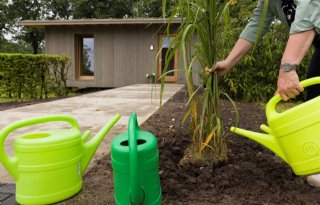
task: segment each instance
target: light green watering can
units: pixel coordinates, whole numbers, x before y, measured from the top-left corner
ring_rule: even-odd
[[[82,176],[89,163],[100,143],[108,132],[120,118],[119,113],[90,140],[86,142],[91,132],[87,131],[81,134],[79,125],[75,119],[66,115],[53,115],[33,118],[15,122],[4,128],[0,133],[0,160],[4,166],[16,181],[16,201],[21,204],[51,204],[68,198],[80,191],[82,187]],[[11,158],[5,153],[4,144],[6,137],[12,132],[20,128],[37,124],[48,123],[51,122],[65,122],[71,125],[70,129],[47,130],[29,133],[15,139],[14,144],[15,155]]]
[[[112,145],[111,154],[114,177],[114,196],[116,205],[160,205],[162,197],[160,183],[159,171],[158,167],[159,157],[156,137],[149,132],[141,130],[140,129],[137,122],[137,116],[134,112],[129,119],[128,131],[119,135],[112,140]]]
[[[239,128],[231,127],[231,131],[249,138],[263,145],[275,153],[287,163],[292,168],[296,175],[308,175],[320,172],[320,96],[289,109],[281,113],[277,112],[275,108],[277,103],[281,101],[279,94],[277,94],[269,101],[266,107],[266,114],[269,127],[265,125],[261,125],[260,128],[268,134],[263,134],[245,130]],[[301,86],[305,87],[320,83],[320,77],[315,77],[300,82]]]

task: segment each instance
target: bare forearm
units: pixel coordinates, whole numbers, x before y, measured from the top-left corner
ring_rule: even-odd
[[[226,59],[222,61],[220,61],[215,64],[213,69],[206,68],[206,72],[210,72],[214,71],[216,72],[218,76],[223,76],[227,74],[246,54],[252,49],[253,45],[253,43],[245,39],[241,38],[240,37],[236,43]]]
[[[281,64],[288,63],[292,64],[299,65],[309,49],[311,45],[315,35],[315,33],[314,28],[310,30],[290,35],[289,39],[288,40],[286,48],[281,61]]]
[[[295,65],[299,65],[309,49],[311,45],[315,35],[314,29],[302,32],[290,35],[286,48],[281,61],[281,64],[285,64],[287,63]],[[303,91],[303,87],[299,83],[299,77],[295,71],[285,71],[282,69],[279,70],[278,80],[277,87],[278,85],[277,91],[280,95],[283,100],[288,100],[289,98],[293,98]]]
[[[254,44],[251,42],[245,39],[241,38],[239,38],[232,50],[226,59],[230,64],[231,62],[231,67],[232,67],[240,61],[252,48]]]

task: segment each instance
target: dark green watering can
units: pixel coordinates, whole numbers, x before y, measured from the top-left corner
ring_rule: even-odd
[[[134,112],[129,119],[128,131],[119,135],[112,140],[111,157],[114,176],[114,193],[115,203],[118,205],[128,205],[132,204],[137,205],[154,205],[161,204],[161,197],[162,199],[158,168],[159,154],[158,155],[157,141],[154,135],[148,132],[139,129],[137,121],[137,116]]]

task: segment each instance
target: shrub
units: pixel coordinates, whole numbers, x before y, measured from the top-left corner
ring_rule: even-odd
[[[234,99],[247,101],[260,102],[266,102],[273,96],[276,90],[277,86],[278,71],[279,71],[281,59],[288,39],[288,31],[284,25],[275,23],[271,25],[270,31],[266,34],[260,44],[256,48],[254,52],[245,56],[243,60],[240,61],[230,73],[223,78],[221,87]],[[229,39],[227,48],[219,50],[219,59],[224,59],[228,54],[237,40],[242,29],[244,28],[243,23],[239,23],[236,19],[233,23],[233,29],[228,32],[226,38]],[[307,64],[311,56],[311,51],[300,65],[297,72],[301,81],[306,78]]]
[[[51,95],[60,96],[69,94],[66,88],[67,73],[70,63],[70,58],[66,56],[48,55],[43,54],[39,55],[27,54],[0,54],[0,97],[19,98],[17,99],[26,98],[33,99],[38,98],[42,99],[43,97],[47,98]]]

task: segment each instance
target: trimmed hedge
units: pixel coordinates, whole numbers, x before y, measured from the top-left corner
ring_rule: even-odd
[[[66,88],[67,75],[70,64],[70,58],[66,56],[40,54],[36,55],[30,54],[8,54],[0,53],[0,97],[19,98],[27,98],[32,99],[41,98],[47,98],[51,95],[60,96],[68,95],[68,91]]]

